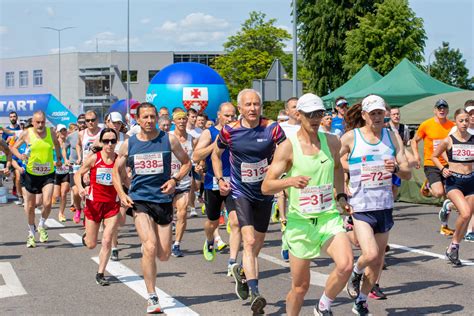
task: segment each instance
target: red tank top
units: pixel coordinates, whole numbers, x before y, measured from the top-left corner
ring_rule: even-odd
[[[101,152],[98,151],[95,165],[90,171],[90,186],[88,199],[93,201],[100,202],[113,202],[117,201],[117,193],[112,183],[112,169],[114,165],[117,155],[115,154],[114,162],[111,164],[106,164],[104,160],[102,159]]]

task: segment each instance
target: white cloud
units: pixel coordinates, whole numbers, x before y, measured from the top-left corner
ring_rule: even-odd
[[[86,50],[95,50],[97,41],[98,40],[99,51],[106,51],[115,49],[118,50],[122,50],[126,49],[127,41],[127,37],[125,36],[121,37],[114,33],[109,31],[104,31],[106,32],[101,32],[97,34],[91,39],[84,42],[83,44]],[[130,37],[130,44],[136,44],[140,42],[137,37]]]
[[[144,18],[140,20],[140,23],[145,24],[149,24],[151,21],[151,19],[149,18]]]
[[[159,38],[163,38],[172,42],[177,46],[181,48],[191,48],[195,46],[205,47],[211,44],[215,46],[216,42],[220,43],[224,41],[230,30],[231,24],[224,19],[223,19],[199,12],[195,13],[191,13],[179,21],[166,21],[160,26],[155,28],[154,31]]]
[[[8,28],[5,26],[0,25],[0,35],[3,35],[8,33]]]
[[[47,14],[49,15],[47,16],[53,17],[55,16],[55,12],[53,8],[51,7],[47,7],[46,10]]]
[[[61,47],[61,54],[65,53],[76,52],[77,52],[77,48],[74,46],[69,46],[65,47]],[[58,54],[59,49],[57,48],[53,48],[49,50],[49,54]]]

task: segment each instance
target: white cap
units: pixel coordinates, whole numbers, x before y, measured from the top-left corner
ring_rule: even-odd
[[[123,124],[123,119],[121,114],[118,112],[111,112],[109,116],[110,121],[113,122],[122,122]]]
[[[67,127],[66,126],[62,124],[58,124],[56,127],[57,132],[58,131],[62,131],[60,130],[65,129],[67,130]]]
[[[469,106],[465,108],[466,112],[468,113],[474,110],[474,106]]]
[[[362,111],[364,111],[368,113],[374,110],[382,110],[386,111],[385,101],[380,96],[374,95],[370,95],[368,96],[362,100]]]
[[[296,109],[303,112],[308,113],[319,110],[325,110],[322,99],[318,96],[314,94],[310,93],[307,93],[303,95],[298,99]]]
[[[346,99],[341,99],[336,102],[336,106],[341,106],[345,104],[346,105],[348,105],[348,103]]]

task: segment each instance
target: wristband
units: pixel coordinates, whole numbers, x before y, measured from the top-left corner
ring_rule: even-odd
[[[170,178],[173,179],[175,181],[176,185],[177,186],[178,186],[180,181],[174,176]]]
[[[343,193],[339,193],[338,195],[337,193],[336,200],[336,201],[340,202],[338,201],[342,198],[346,198],[345,199],[347,202],[348,198],[347,194]]]
[[[444,167],[440,170],[441,174],[444,170],[445,168],[446,170],[446,166],[442,166]]]
[[[400,169],[399,165],[396,165],[394,169],[394,172],[393,173],[395,174],[399,172],[400,170]]]

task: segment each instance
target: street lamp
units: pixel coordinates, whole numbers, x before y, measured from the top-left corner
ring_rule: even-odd
[[[436,52],[436,49],[432,51],[431,52],[428,57],[428,62],[427,69],[428,75],[430,75],[431,65],[430,61],[431,57],[433,54],[434,53]]]
[[[297,16],[296,1],[298,0],[293,0],[293,52],[293,97],[298,97],[297,80]]]
[[[47,27],[42,27],[40,28],[51,30],[58,32],[58,43],[59,49],[58,53],[59,77],[59,100],[61,103],[61,31],[63,31],[69,29],[76,28],[74,27],[66,27],[58,29],[59,28]]]

